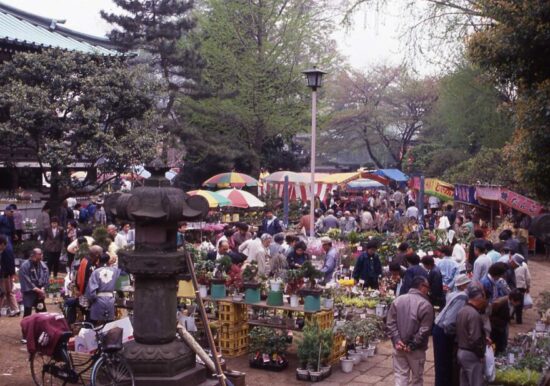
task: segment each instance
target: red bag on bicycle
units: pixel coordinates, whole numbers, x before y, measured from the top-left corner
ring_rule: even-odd
[[[57,348],[58,342],[63,334],[70,331],[69,325],[63,315],[58,313],[37,313],[30,316],[23,318],[20,323],[22,330],[23,337],[27,340],[27,350],[31,355],[37,351],[49,356],[53,356]]]

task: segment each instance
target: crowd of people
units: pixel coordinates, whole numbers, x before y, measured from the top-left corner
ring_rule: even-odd
[[[494,344],[496,353],[505,352],[508,339],[508,326],[514,320],[522,324],[524,299],[529,293],[531,281],[523,240],[515,230],[506,230],[499,235],[499,242],[494,244],[487,239],[487,232],[473,223],[472,215],[432,199],[428,200],[425,216],[421,216],[412,191],[368,194],[361,203],[342,200],[335,196],[314,211],[315,231],[323,253],[316,259],[325,284],[337,280],[342,273],[339,252],[328,234],[335,228],[344,236],[356,232],[396,232],[416,235],[424,229],[444,231],[446,236],[434,251],[417,251],[406,241],[400,244],[395,255],[382,262],[377,252],[379,245],[374,239],[364,243],[349,275],[360,285],[377,290],[383,277],[397,296],[389,311],[386,326],[394,348],[394,371],[397,385],[421,385],[429,335],[433,337],[436,385],[460,384],[466,386],[483,384],[483,360],[488,344]],[[121,272],[117,267],[117,251],[135,244],[135,234],[129,223],[113,225],[99,202],[85,206],[65,202],[58,215],[52,217],[46,204],[37,220],[41,244],[19,268],[19,279],[23,298],[24,316],[30,315],[34,307],[38,313],[46,310],[44,299],[50,276],[57,277],[60,271],[60,257],[66,256],[67,274],[74,284],[74,294],[78,301],[72,308],[82,307],[88,320],[98,322],[114,319],[114,285]],[[202,239],[199,248],[209,260],[215,261],[228,256],[234,264],[243,265],[256,262],[259,274],[267,277],[282,275],[285,270],[299,268],[312,257],[309,253],[308,235],[311,218],[309,208],[305,208],[298,224],[288,227],[277,217],[272,209],[266,209],[258,227],[240,222],[226,225],[221,232]],[[13,281],[16,274],[12,246],[19,239],[8,209],[0,222],[0,237],[2,302],[10,308],[10,316],[20,315],[13,292]],[[183,222],[178,225],[177,248],[183,247],[187,234],[187,224]],[[99,226],[106,227],[106,240],[93,240],[92,230]],[[472,239],[466,246],[459,240]]]

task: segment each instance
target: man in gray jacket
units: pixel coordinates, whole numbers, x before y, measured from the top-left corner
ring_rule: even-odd
[[[488,304],[484,294],[483,289],[477,286],[470,286],[467,292],[468,296],[468,303],[459,312],[457,316],[456,327],[457,342],[458,346],[457,359],[460,366],[460,386],[481,386],[485,385],[484,374],[484,359],[486,346],[488,342],[486,335],[482,314]]]
[[[387,330],[394,346],[393,359],[396,386],[423,386],[423,374],[429,337],[431,332],[434,319],[434,311],[428,296],[430,287],[427,278],[418,276],[413,279],[411,288],[407,294],[399,296],[392,304],[389,310],[387,318]]]

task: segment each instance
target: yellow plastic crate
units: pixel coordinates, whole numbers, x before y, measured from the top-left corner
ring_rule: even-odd
[[[227,302],[219,302],[219,322],[222,324],[235,325],[239,325],[248,321],[248,312],[246,304],[238,304]]]
[[[247,349],[249,342],[249,334],[248,336],[249,329],[248,324],[244,323],[244,324],[235,327],[223,326],[221,327],[219,337],[220,335],[219,341],[222,352],[227,352],[238,351],[242,349]]]
[[[316,323],[320,329],[330,329],[333,327],[334,317],[334,313],[331,309],[326,311],[322,311],[315,313],[305,313],[305,319],[306,323]]]
[[[329,363],[332,364],[338,363],[340,358],[346,354],[346,343],[345,336],[341,334],[334,334],[333,337],[333,344],[331,353],[329,357]]]

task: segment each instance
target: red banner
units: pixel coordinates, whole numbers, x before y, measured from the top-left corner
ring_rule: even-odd
[[[535,201],[527,197],[504,188],[501,189],[500,201],[504,204],[516,210],[526,214],[533,217],[541,213],[544,209],[544,207]]]

